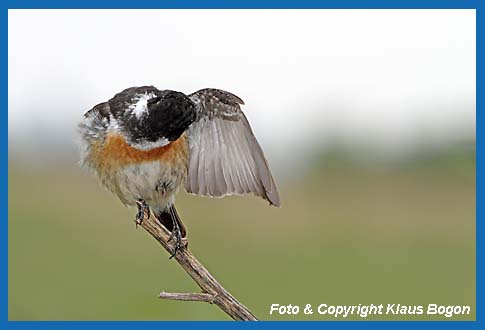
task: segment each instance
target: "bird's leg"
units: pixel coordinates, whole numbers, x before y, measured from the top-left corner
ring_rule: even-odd
[[[146,213],[150,214],[150,209],[149,207],[144,200],[140,199],[136,202],[136,203],[138,210],[137,214],[135,219],[136,225],[140,225],[143,221],[145,212],[148,212]]]
[[[171,242],[172,240],[175,236],[175,231],[172,227],[172,231],[170,232],[170,236],[168,240],[167,241],[167,242]]]
[[[184,246],[182,243],[183,242],[182,233],[176,217],[176,215],[172,216],[173,225],[170,237],[168,241],[169,243],[174,237],[175,239],[175,245],[174,250],[172,254],[169,259],[171,259],[176,255],[177,251],[182,250],[183,250]],[[173,208],[171,208],[169,212],[173,212]]]

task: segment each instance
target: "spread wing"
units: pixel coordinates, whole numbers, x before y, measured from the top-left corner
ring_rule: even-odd
[[[280,202],[278,193],[267,162],[262,150],[251,129],[248,121],[240,108],[240,104],[244,104],[242,100],[233,94],[218,89],[204,89],[188,96],[196,105],[197,119],[190,127],[187,132],[189,140],[190,159],[185,187],[188,192],[201,195],[217,197],[235,194],[244,194],[253,193],[264,198],[272,205],[279,206]]]

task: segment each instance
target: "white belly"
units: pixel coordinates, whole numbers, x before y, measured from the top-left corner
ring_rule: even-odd
[[[138,200],[144,200],[155,212],[164,210],[166,206],[174,203],[175,194],[185,179],[186,173],[184,169],[166,165],[159,161],[152,161],[143,163],[123,166],[111,173],[108,177],[102,178],[103,183],[112,191],[127,205],[132,205]]]

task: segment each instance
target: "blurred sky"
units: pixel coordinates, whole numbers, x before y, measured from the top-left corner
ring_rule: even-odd
[[[321,147],[337,141],[353,144],[366,144],[393,154],[425,143],[440,144],[475,136],[475,10],[9,10],[9,144],[11,153],[36,157],[39,149],[47,145],[56,157],[75,154],[76,125],[83,113],[99,102],[105,101],[124,88],[136,85],[153,85],[161,89],[171,89],[188,93],[207,87],[226,89],[241,97],[246,103],[244,110],[271,162],[288,162],[288,149],[303,153],[310,148]]]

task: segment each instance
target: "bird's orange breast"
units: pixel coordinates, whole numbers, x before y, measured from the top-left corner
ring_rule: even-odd
[[[88,158],[89,162],[101,171],[117,168],[124,166],[145,162],[157,161],[162,161],[167,163],[167,165],[179,166],[187,164],[188,158],[188,145],[184,134],[176,140],[165,146],[160,147],[148,150],[139,150],[129,145],[121,134],[117,133],[108,133],[104,141],[95,143],[91,146]]]

